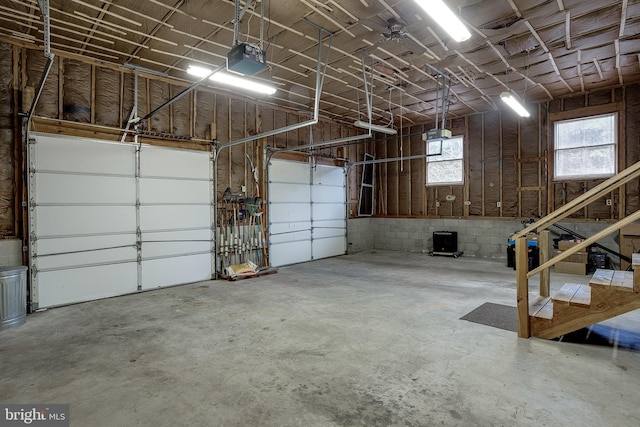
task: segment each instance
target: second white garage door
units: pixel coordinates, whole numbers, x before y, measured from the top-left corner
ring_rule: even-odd
[[[274,159],[269,163],[269,250],[270,264],[275,267],[345,254],[346,250],[346,190],[344,168],[340,167]]]

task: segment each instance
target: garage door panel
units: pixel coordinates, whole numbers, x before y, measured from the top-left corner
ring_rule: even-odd
[[[37,258],[39,270],[64,268],[74,266],[83,266],[95,264],[111,263],[127,261],[130,262],[136,262],[137,256],[136,246],[132,246],[127,248],[116,248],[96,250],[76,253],[40,256]]]
[[[147,231],[172,230],[184,228],[211,228],[211,213],[210,206],[140,206],[140,215],[141,227],[143,232]]]
[[[270,234],[275,235],[292,232],[294,231],[311,230],[311,221],[307,220],[305,221],[276,223],[272,223],[270,227]]]
[[[323,165],[318,165],[314,168],[313,175],[313,185],[320,185],[337,186],[344,187],[344,169],[335,167]]]
[[[273,221],[274,222],[289,222],[310,221],[310,211],[309,204],[299,203],[288,203],[284,204],[269,204],[269,214]]]
[[[38,254],[49,254],[80,251],[87,251],[124,246],[135,246],[136,242],[136,235],[133,231],[129,234],[106,235],[77,237],[53,238],[52,239],[46,238],[38,239],[37,244]]]
[[[68,204],[124,204],[135,205],[135,177],[125,177],[83,176],[41,173],[36,188],[36,200],[41,204],[53,203]]]
[[[313,247],[312,247],[314,259],[324,258],[338,255],[342,255],[346,253],[346,245],[344,235],[340,236],[331,238],[314,239],[313,242]]]
[[[38,220],[38,226],[37,230],[38,236],[54,236],[88,234],[125,233],[135,232],[136,227],[134,206],[74,206],[72,210],[64,206],[39,206],[34,209]]]
[[[303,185],[291,183],[271,183],[270,186],[271,193],[270,194],[270,203],[285,203],[306,201],[307,204],[311,199],[311,189],[309,185]]]
[[[326,222],[322,221],[314,224],[313,235],[314,239],[318,238],[335,237],[345,236],[345,223],[340,224],[332,221],[328,221]]]
[[[143,204],[153,204],[170,203],[185,204],[200,203],[209,199],[209,194],[211,190],[210,182],[206,181],[159,179],[150,179],[140,178],[140,202]]]
[[[210,166],[211,162],[209,153],[194,151],[175,149],[164,147],[156,147],[144,146],[141,151],[140,171],[142,178],[151,176],[156,177],[173,178],[210,179]]]
[[[274,182],[305,183],[309,183],[310,179],[310,167],[308,163],[304,163],[291,161],[276,160],[272,160],[269,171],[269,181]],[[277,165],[274,168],[273,165]]]
[[[312,212],[311,214],[314,221],[319,221],[335,219],[340,219],[345,217],[345,204],[340,204],[319,203],[312,205]]]
[[[39,307],[42,308],[120,295],[135,292],[137,288],[137,267],[136,262],[130,263],[89,267],[38,273],[39,299]]]
[[[166,286],[189,283],[211,279],[211,254],[203,254],[180,257],[158,259],[142,261],[142,289],[151,289]]]
[[[333,203],[344,204],[344,187],[314,185],[311,189],[311,195],[315,203],[326,203],[328,202]]]
[[[280,234],[272,234],[270,237],[270,244],[279,244],[291,242],[309,241],[311,238],[311,229],[306,230],[292,231],[292,232]]]
[[[207,241],[205,242],[195,242],[184,241],[180,242],[143,242],[142,255],[143,260],[149,258],[180,255],[184,255],[193,253],[211,251],[211,243]]]
[[[36,170],[115,175],[128,175],[133,176],[135,172],[135,147],[130,144],[123,144],[101,141],[97,142],[89,139],[46,135],[40,134],[33,134],[37,140],[37,155],[35,159]]]
[[[270,255],[270,265],[279,266],[309,261],[311,258],[311,245],[309,240],[304,241],[280,243],[275,244],[271,243],[269,257]]]

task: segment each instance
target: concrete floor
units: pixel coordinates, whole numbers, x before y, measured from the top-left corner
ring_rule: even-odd
[[[535,339],[518,339],[515,333],[458,319],[486,301],[515,306],[515,273],[501,263],[462,257],[457,259],[410,253],[372,251],[283,268],[275,275],[235,282],[211,281],[59,308],[29,316],[25,325],[0,332],[0,403],[71,403],[71,426],[343,426],[433,426],[640,426],[640,354],[632,351]]]

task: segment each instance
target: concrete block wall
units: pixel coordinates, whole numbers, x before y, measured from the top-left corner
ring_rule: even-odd
[[[508,240],[511,235],[524,227],[519,220],[445,219],[384,218],[368,218],[348,220],[348,239],[350,252],[368,249],[383,249],[400,251],[429,253],[433,248],[433,231],[456,231],[458,235],[458,250],[464,252],[464,256],[470,257],[487,258],[506,261]],[[560,225],[589,238],[611,224],[595,222],[561,222]],[[618,232],[598,242],[615,251],[619,251]],[[552,232],[551,239],[559,236]],[[563,232],[559,230],[551,229],[559,234]],[[610,257],[617,264],[617,258]]]
[[[373,248],[373,238],[371,224],[372,218],[367,217],[363,218],[348,219],[347,223],[347,241],[348,245],[347,250],[348,253],[354,253]]]
[[[22,244],[21,240],[17,239],[0,239],[0,266],[15,266],[22,265]]]

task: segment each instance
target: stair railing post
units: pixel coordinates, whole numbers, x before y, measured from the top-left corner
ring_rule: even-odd
[[[550,256],[550,234],[549,230],[544,230],[540,232],[538,239],[539,259],[540,266],[549,260]],[[550,294],[550,268],[546,268],[540,272],[540,296],[544,297],[548,297]]]
[[[529,310],[528,291],[528,254],[527,239],[525,235],[516,239],[515,246],[515,255],[517,295],[517,303],[518,323],[517,321],[518,335],[521,338],[530,338]]]

